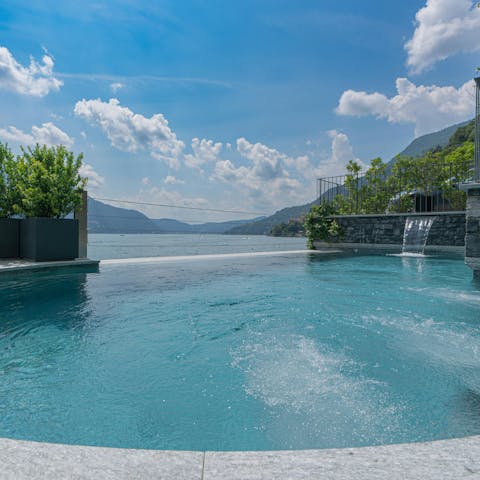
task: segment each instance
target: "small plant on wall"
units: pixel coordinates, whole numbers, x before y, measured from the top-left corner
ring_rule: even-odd
[[[22,149],[22,154],[18,158],[17,162],[18,190],[21,204],[17,206],[17,212],[29,217],[63,218],[74,210],[81,202],[81,193],[86,184],[86,180],[80,176],[79,171],[82,164],[83,154],[76,156],[62,146],[49,147],[37,145],[33,148]]]
[[[312,205],[310,212],[304,217],[304,224],[307,241],[307,247],[310,249],[315,249],[314,242],[315,240],[326,241],[326,242],[336,240],[343,235],[341,228],[334,218],[330,217],[338,213],[336,207],[332,204],[324,203],[320,205]]]

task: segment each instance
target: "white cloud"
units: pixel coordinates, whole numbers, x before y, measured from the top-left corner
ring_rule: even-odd
[[[103,177],[96,172],[90,164],[82,164],[81,168],[80,168],[79,172],[82,177],[86,177],[88,179],[87,188],[91,188],[96,189],[102,186],[105,181]]]
[[[252,172],[254,176],[262,180],[271,180],[276,178],[288,176],[284,168],[283,162],[288,156],[274,149],[260,143],[253,144],[249,142],[244,138],[239,138],[237,141],[237,150],[241,156],[250,160],[253,164]]]
[[[149,118],[135,113],[127,107],[122,107],[117,99],[111,99],[107,103],[99,99],[93,100],[83,100],[76,103],[74,110],[75,115],[83,118],[102,129],[114,147],[120,150],[134,153],[140,150],[147,150],[152,157],[163,161],[172,168],[179,168],[179,160],[184,148],[184,143],[177,139],[176,135],[170,128],[168,122],[162,114],[158,113]]]
[[[120,82],[114,82],[110,84],[110,88],[113,93],[116,94],[119,90],[124,88],[125,86],[125,84]]]
[[[350,90],[345,91],[340,98],[336,112],[341,115],[364,116],[369,115],[386,119],[392,123],[411,123],[415,125],[415,132],[417,136],[443,128],[457,122],[469,119],[474,114],[474,81],[467,82],[458,89],[452,86],[441,87],[434,85],[428,86],[416,85],[406,78],[398,78],[396,82],[397,95],[390,98],[378,92],[372,93]]]
[[[43,126],[32,126],[31,133],[27,133],[13,126],[9,126],[6,128],[0,128],[0,137],[5,141],[11,141],[20,143],[26,145],[33,145],[37,143],[42,145],[45,144],[50,146],[55,145],[63,145],[70,148],[74,142],[73,138],[50,122],[41,124]]]
[[[268,209],[289,205],[293,203],[305,200],[305,188],[297,178],[292,178],[287,169],[288,164],[293,164],[294,160],[287,155],[260,143],[251,143],[244,138],[238,138],[237,143],[237,151],[242,157],[250,162],[248,166],[243,165],[235,166],[231,160],[220,160],[216,162],[215,168],[210,180],[218,180],[231,185],[240,190],[246,196],[253,208]]]
[[[365,165],[360,159],[355,156],[352,146],[348,137],[345,133],[339,132],[335,130],[327,132],[331,140],[331,153],[329,157],[320,161],[318,166],[315,170],[315,176],[319,177],[341,175],[345,174],[346,170],[346,166],[351,160],[357,162],[363,169]]]
[[[206,163],[211,162],[215,162],[222,148],[222,143],[218,142],[214,143],[212,140],[193,138],[191,145],[194,154],[189,154],[185,155],[185,163],[192,168],[195,168],[201,170],[201,166]]]
[[[365,164],[355,154],[349,138],[345,133],[334,130],[326,131],[326,133],[330,140],[330,148],[328,152],[323,149],[322,142],[318,140],[308,140],[307,143],[312,147],[308,156],[297,157],[296,162],[296,166],[297,170],[302,172],[305,179],[310,182],[314,179],[321,177],[340,175],[346,174],[346,166],[350,161],[354,161],[360,165],[360,167],[365,168]]]
[[[179,179],[174,176],[168,175],[166,178],[165,176],[164,183],[167,185],[184,184],[185,183],[183,180]]]
[[[142,179],[142,184],[145,185],[149,185],[151,182],[149,177],[145,177],[143,178]]]
[[[42,62],[37,62],[31,57],[29,67],[25,67],[18,63],[8,49],[4,47],[0,47],[0,89],[6,90],[25,95],[42,97],[46,95],[51,91],[58,91],[63,84],[63,82],[54,77],[53,71],[54,63],[52,57],[46,54],[42,58]]]
[[[471,52],[480,51],[480,8],[471,0],[427,0],[426,5],[416,13],[416,27],[411,39],[406,42],[405,47],[408,54],[407,63],[413,73],[419,73],[430,68],[436,63],[461,52]]]

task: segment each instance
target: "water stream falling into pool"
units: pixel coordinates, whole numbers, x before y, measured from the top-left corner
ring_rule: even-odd
[[[404,254],[418,254],[423,255],[431,227],[436,217],[427,216],[423,217],[409,217],[406,219],[404,232],[402,252]]]

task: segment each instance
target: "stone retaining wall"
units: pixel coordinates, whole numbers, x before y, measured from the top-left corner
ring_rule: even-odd
[[[466,222],[465,212],[445,212],[433,214],[407,214],[373,215],[339,216],[334,217],[342,230],[342,237],[337,240],[342,243],[369,244],[402,245],[405,224],[407,217],[418,216],[432,216],[436,217],[429,234],[427,245],[436,246],[454,246],[461,247],[465,245]]]

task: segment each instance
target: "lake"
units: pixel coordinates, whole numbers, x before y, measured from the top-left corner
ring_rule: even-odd
[[[89,258],[96,259],[132,258],[139,257],[194,255],[240,253],[270,251],[297,250],[306,248],[306,238],[256,236],[231,235],[211,234],[89,234],[88,253]]]

